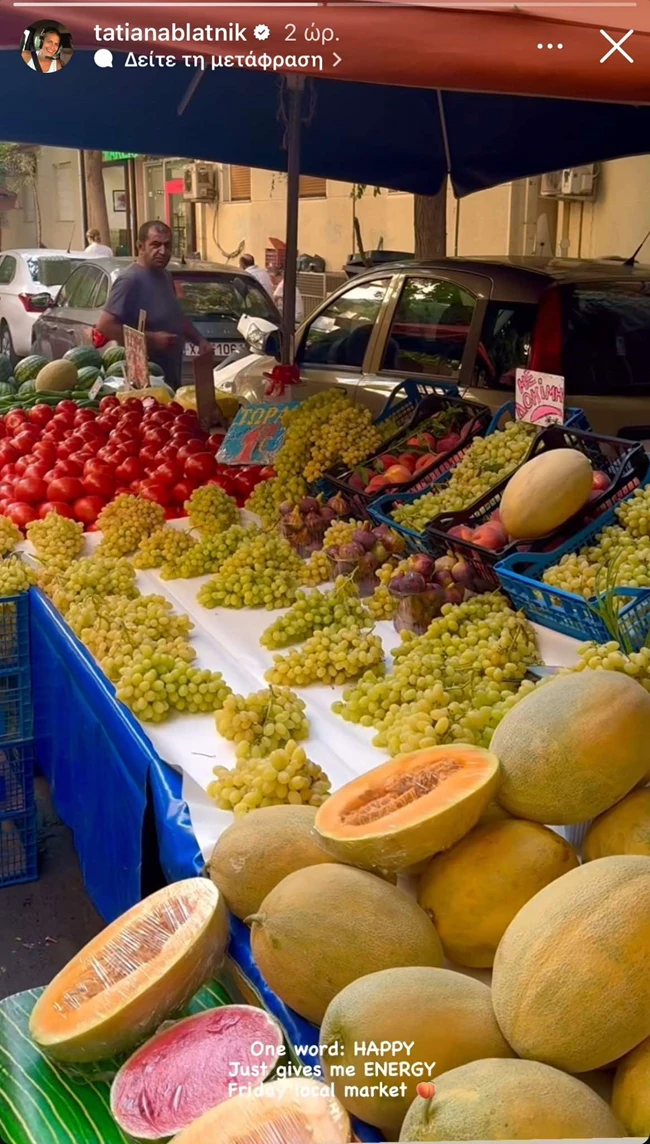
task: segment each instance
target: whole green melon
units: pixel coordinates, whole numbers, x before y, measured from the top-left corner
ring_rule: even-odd
[[[102,356],[97,350],[90,346],[78,346],[69,350],[63,355],[63,359],[71,361],[76,366],[78,370],[91,366],[96,367],[98,371],[102,365]]]
[[[28,380],[36,378],[41,370],[48,364],[48,359],[38,354],[32,354],[22,359],[16,366],[14,372],[14,377],[19,385]]]
[[[77,385],[77,367],[70,361],[61,359],[50,362],[40,370],[36,378],[35,387],[38,392],[45,391],[51,392],[72,391]]]

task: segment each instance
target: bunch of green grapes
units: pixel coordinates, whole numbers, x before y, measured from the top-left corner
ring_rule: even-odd
[[[275,525],[278,519],[278,501],[276,497],[276,487],[277,477],[258,482],[245,503],[245,508],[250,512],[256,514],[267,527]]]
[[[464,457],[454,470],[448,482],[435,486],[412,502],[398,506],[392,514],[396,522],[421,532],[432,518],[444,512],[458,511],[464,509],[506,477],[526,459],[536,430],[530,423],[512,421],[504,429],[484,438],[475,438]]]
[[[193,491],[184,505],[185,510],[189,517],[192,528],[197,528],[203,537],[223,532],[239,521],[239,511],[235,500],[227,494],[218,484],[207,484]]]
[[[93,654],[103,672],[111,682],[118,683],[126,667],[130,667],[135,661],[141,661],[144,655],[150,656],[156,653],[162,653],[173,658],[175,662],[183,662],[189,665],[196,659],[196,651],[182,636],[173,639],[163,638],[150,642],[141,642],[135,645],[123,639],[111,641],[107,640],[104,644],[97,643]]]
[[[208,793],[220,809],[233,811],[238,817],[256,808],[285,804],[319,806],[324,802],[331,790],[330,780],[320,766],[308,759],[305,750],[291,739],[283,749],[274,750],[268,757],[260,759],[239,759],[232,770],[222,766],[214,767],[215,780],[208,785]]]
[[[358,521],[350,521],[334,520],[329,526],[324,535],[323,542],[323,549],[337,548],[351,543],[353,535],[361,527]]]
[[[351,624],[343,628],[333,627],[318,630],[299,647],[284,655],[275,655],[273,665],[265,674],[265,679],[273,684],[303,687],[316,683],[331,685],[341,684],[360,676],[374,666],[381,670],[384,658],[380,637],[363,630],[359,625]]]
[[[66,517],[61,516],[54,512],[50,512],[44,519],[30,522],[26,528],[27,537],[31,542],[38,556],[45,559],[52,558],[66,558],[71,561],[77,558],[81,553],[84,546],[83,525]]]
[[[189,616],[175,612],[171,603],[163,596],[151,594],[133,598],[116,596],[95,597],[75,603],[69,608],[66,619],[73,631],[98,659],[117,643],[123,643],[135,648],[143,644],[165,640],[187,639],[194,626]]]
[[[365,599],[364,603],[370,614],[374,622],[393,619],[397,610],[397,599],[389,590],[386,584],[380,582],[371,596]]]
[[[371,618],[358,596],[356,586],[340,576],[330,591],[324,593],[297,591],[295,602],[290,609],[275,620],[262,634],[259,642],[268,649],[279,649],[302,641],[319,629],[344,627],[351,625],[362,627],[371,625]]]
[[[301,741],[308,737],[309,725],[305,712],[305,702],[287,687],[272,687],[245,696],[234,694],[228,696],[216,717],[217,732],[236,745],[237,759],[265,758],[274,751],[286,747],[290,741]]]
[[[582,644],[578,650],[579,659],[577,665],[564,671],[570,673],[587,670],[604,671],[614,671],[626,674],[637,680],[646,690],[650,692],[650,648],[645,646],[626,655],[617,641],[613,640],[599,646],[593,641]]]
[[[622,501],[616,509],[616,515],[621,525],[629,536],[636,538],[650,538],[650,486],[645,486],[637,489],[632,496]]]
[[[393,670],[383,677],[375,671],[368,672],[332,706],[345,720],[378,730],[373,743],[395,754],[448,742],[467,742],[487,747],[495,727],[512,704],[535,685],[524,679],[527,667],[540,661],[533,628],[524,617],[512,610],[507,599],[497,592],[473,597],[459,605],[445,604],[422,637],[402,631],[400,645],[393,653]]]
[[[255,529],[248,529],[240,525],[233,525],[222,533],[206,536],[181,555],[165,563],[161,568],[160,577],[164,580],[193,578],[215,572],[219,569],[227,558],[232,555],[245,540],[250,540],[259,531]]]
[[[618,525],[609,525],[594,537],[593,543],[574,553],[566,553],[558,563],[545,570],[543,580],[546,584],[590,599],[615,587],[650,588],[650,537],[635,537]],[[613,599],[614,608],[624,606],[627,601],[626,597],[620,596]]]
[[[197,595],[198,602],[207,608],[223,607],[236,608],[265,608],[269,610],[289,606],[294,600],[302,575],[302,562],[288,542],[274,533],[258,533],[238,546],[235,552],[225,560],[213,578],[202,586]]]
[[[17,555],[11,555],[0,561],[0,596],[4,597],[20,594],[27,591],[38,582],[35,572]]]
[[[157,529],[141,541],[138,551],[133,559],[134,568],[145,569],[159,568],[163,565],[181,561],[185,556],[198,542],[189,532],[164,526]]]
[[[163,507],[147,499],[126,493],[120,495],[103,509],[97,519],[97,525],[103,534],[99,550],[102,555],[113,557],[125,556],[137,549],[142,540],[164,524],[165,515]]]
[[[5,516],[0,515],[0,557],[5,556],[12,552],[15,548],[22,540],[22,536],[20,531],[14,523]]]
[[[143,648],[136,652],[124,666],[116,682],[116,696],[144,722],[160,723],[170,716],[172,711],[210,712],[217,711],[230,692],[220,673],[201,670],[163,649]]]
[[[49,593],[54,604],[62,614],[66,615],[71,605],[89,596],[125,596],[134,598],[140,595],[135,581],[136,573],[129,559],[104,557],[95,554],[91,557],[79,559],[57,573],[50,586]]]
[[[304,563],[302,571],[302,583],[306,586],[317,587],[330,581],[332,577],[332,564],[330,559],[325,550],[321,549],[312,553],[307,561]]]

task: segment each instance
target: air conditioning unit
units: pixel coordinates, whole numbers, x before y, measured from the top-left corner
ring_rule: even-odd
[[[550,197],[557,198],[561,196],[562,192],[562,181],[563,171],[555,171],[541,175],[540,190],[541,197]]]
[[[217,196],[217,186],[215,168],[213,164],[197,162],[186,166],[184,170],[184,192],[183,197],[186,202],[214,202]]]
[[[589,199],[594,197],[596,186],[597,171],[595,163],[578,167],[567,168],[562,171],[562,185],[561,194],[563,198],[570,198]]]

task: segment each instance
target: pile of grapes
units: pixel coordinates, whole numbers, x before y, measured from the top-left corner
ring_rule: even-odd
[[[230,694],[216,716],[216,725],[218,733],[236,745],[237,759],[254,759],[267,758],[273,751],[285,748],[289,742],[307,739],[309,732],[309,725],[305,710],[305,703],[288,688],[271,687],[245,696]]]
[[[313,552],[303,566],[302,573],[302,583],[306,586],[316,587],[326,583],[332,578],[332,565],[330,559],[323,549]]]
[[[168,652],[164,647],[154,648],[143,646],[134,653],[121,672],[116,684],[116,697],[132,710],[143,722],[163,722],[173,710],[192,713],[213,712],[221,706],[231,692],[220,673],[203,670],[187,664],[185,660]]]
[[[476,438],[459,464],[453,471],[449,481],[431,489],[410,503],[399,505],[392,514],[396,522],[418,531],[423,531],[428,522],[441,513],[458,511],[467,507],[506,477],[523,462],[529,450],[536,430],[534,426],[525,422],[509,422],[504,429],[484,438]]]
[[[17,545],[22,541],[22,536],[20,530],[6,516],[0,516],[0,557],[4,557],[13,551]]]
[[[650,647],[644,646],[638,651],[633,651],[627,654],[623,651],[617,641],[610,641],[602,645],[598,645],[594,642],[585,643],[578,648],[579,662],[574,667],[566,670],[570,672],[578,672],[586,670],[607,671],[617,671],[630,676],[635,679],[643,686],[645,690],[650,691]]]
[[[27,538],[32,544],[37,555],[45,561],[55,558],[65,559],[69,561],[75,560],[81,553],[84,547],[83,524],[77,522],[51,511],[43,520],[32,521],[26,525],[26,532]]]
[[[215,780],[208,785],[208,793],[220,809],[232,811],[238,817],[256,808],[285,804],[319,806],[326,800],[331,788],[330,781],[320,766],[308,759],[305,750],[291,739],[285,747],[274,750],[265,758],[239,759],[232,770],[219,765],[214,768]]]
[[[23,593],[36,584],[37,580],[35,573],[18,555],[11,555],[5,559],[0,560],[0,597],[12,596]]]
[[[163,507],[147,499],[126,493],[119,496],[102,510],[97,519],[97,527],[102,531],[102,540],[98,550],[101,555],[112,557],[126,556],[138,548],[142,540],[164,524],[165,515]]]
[[[194,578],[216,572],[229,556],[233,555],[244,540],[250,540],[259,530],[248,529],[240,525],[233,525],[223,532],[206,536],[183,552],[171,558],[164,563],[160,573],[161,579],[165,580]]]
[[[169,644],[178,640],[186,642],[194,626],[189,616],[175,613],[171,603],[161,595],[139,595],[134,597],[114,596],[92,596],[71,605],[66,616],[68,624],[101,665],[116,649],[122,649],[126,646],[133,650],[141,646],[162,643]]]
[[[473,597],[459,605],[445,604],[424,635],[417,637],[408,632],[402,633],[402,644],[395,650],[393,670],[383,678],[375,671],[368,672],[332,706],[345,720],[378,730],[373,743],[395,755],[457,740],[487,747],[496,726],[513,704],[535,686],[524,678],[528,665],[540,663],[533,628],[520,614],[514,613],[505,597],[494,593]]]
[[[232,608],[264,608],[271,610],[292,605],[302,580],[303,563],[286,540],[273,533],[258,533],[251,538],[247,538],[238,546],[233,554],[224,560],[214,577],[202,586],[197,595],[198,602],[207,608],[225,607]]]
[[[349,624],[343,628],[335,626],[316,631],[299,647],[292,650],[286,655],[275,655],[273,665],[265,674],[265,679],[273,684],[301,687],[316,683],[338,685],[358,677],[374,667],[378,676],[383,669],[384,657],[380,638],[355,624]]]
[[[184,507],[190,521],[191,527],[197,529],[203,538],[222,532],[239,521],[239,511],[235,500],[231,497],[217,484],[207,484],[193,491],[189,499],[185,502]]]
[[[257,515],[265,526],[272,527],[277,523],[279,516],[279,504],[276,500],[276,486],[275,479],[267,479],[259,482],[255,487],[244,505],[248,511]]]
[[[96,554],[94,556],[78,559],[64,566],[55,563],[52,569],[46,568],[43,574],[38,573],[38,584],[51,598],[56,608],[65,616],[72,605],[89,597],[98,596],[120,596],[133,598],[139,595],[134,568],[128,559],[104,557]]]
[[[275,620],[263,633],[260,639],[262,646],[272,650],[283,648],[305,640],[315,632],[325,628],[336,629],[354,625],[361,627],[371,626],[371,617],[359,598],[356,587],[348,580],[338,577],[333,589],[324,593],[298,591],[295,602],[290,609]]]
[[[606,526],[594,538],[593,543],[577,552],[564,555],[559,563],[548,568],[543,575],[543,583],[589,599],[615,588],[628,587],[638,589],[650,588],[650,487],[640,488],[629,498],[619,504],[615,511],[619,524]],[[613,598],[612,605],[617,608],[625,606],[629,599],[622,595]]]
[[[164,526],[155,530],[141,541],[139,548],[133,560],[134,567],[138,569],[151,569],[182,561],[188,552],[197,545],[197,541],[186,531]]]

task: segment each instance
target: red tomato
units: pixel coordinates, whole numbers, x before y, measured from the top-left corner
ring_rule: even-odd
[[[74,420],[75,428],[86,423],[95,422],[97,415],[95,411],[90,409],[77,409]]]
[[[133,490],[128,486],[118,486],[115,488],[114,499],[121,495],[130,494]]]
[[[13,501],[5,511],[5,515],[15,524],[20,528],[24,528],[27,524],[34,520],[38,519],[38,515],[32,504]]]
[[[175,401],[171,401],[165,408],[170,412],[172,412],[175,416],[184,412],[183,406],[179,402]]]
[[[186,444],[192,438],[190,433],[186,431],[179,431],[173,430],[170,444],[174,445],[177,449]]]
[[[4,438],[6,436],[6,432],[3,419],[0,416],[0,438]]]
[[[22,427],[28,423],[28,417],[26,412],[21,409],[14,409],[7,414],[4,421],[5,429],[7,433],[13,435],[19,432]]]
[[[142,478],[144,471],[139,459],[135,457],[130,457],[122,461],[117,467],[115,471],[115,477],[120,483],[129,484],[133,481]]]
[[[32,449],[39,439],[39,432],[33,429],[24,429],[13,438],[13,444],[20,455],[26,455],[31,453]]]
[[[178,447],[174,442],[169,442],[160,450],[159,454],[161,461],[169,461],[176,462],[177,459]]]
[[[117,419],[110,412],[99,416],[94,423],[97,429],[102,431],[103,434],[109,434],[115,427],[117,423]]]
[[[84,488],[81,481],[76,477],[59,477],[49,483],[47,487],[47,499],[51,501],[57,501],[72,502],[83,496]]]
[[[182,518],[186,516],[184,508],[180,505],[170,505],[165,508],[165,520]]]
[[[13,493],[15,482],[13,481],[4,481],[0,483],[0,497],[5,500],[13,501]]]
[[[139,491],[142,484],[142,479],[137,479],[131,483],[129,488],[129,492],[135,495],[139,495]]]
[[[145,468],[156,468],[159,462],[159,449],[154,445],[149,445],[140,449],[138,456],[141,463]]]
[[[44,479],[48,468],[47,463],[43,462],[38,463],[33,463],[27,466],[21,475],[27,478],[31,478]]]
[[[119,409],[120,405],[119,399],[117,397],[108,395],[102,398],[99,404],[100,413],[104,414],[107,411],[115,409]]]
[[[67,419],[75,417],[78,411],[78,405],[72,400],[67,399],[58,403],[57,408],[57,416],[62,416]]]
[[[180,447],[177,453],[179,461],[185,462],[187,458],[196,453],[205,452],[205,450],[202,442],[196,439],[190,439]]]
[[[153,475],[154,479],[162,481],[165,485],[174,485],[183,475],[183,466],[176,461],[169,460],[162,463],[155,469]]]
[[[167,423],[174,421],[174,416],[173,412],[170,412],[169,407],[159,407],[156,411],[152,413],[148,419],[151,423],[165,426],[169,429],[169,424]]]
[[[237,487],[235,480],[231,477],[225,474],[221,474],[213,478],[212,478],[206,483],[219,485],[228,496],[241,499],[241,494]]]
[[[15,464],[20,454],[10,441],[3,439],[0,443],[0,464],[4,465],[9,464]]]
[[[57,455],[59,459],[66,459],[74,453],[76,446],[68,440],[64,440],[59,443],[57,449]]]
[[[127,456],[138,456],[140,449],[140,443],[135,439],[131,439],[127,437],[113,435],[111,438],[111,442],[123,452]]]
[[[0,468],[0,476],[5,480],[16,476],[17,474],[16,465],[11,463],[7,464],[3,464]]]
[[[202,483],[215,475],[216,469],[216,462],[212,453],[206,451],[192,454],[185,460],[184,471],[188,478]],[[181,451],[180,449],[179,454],[179,460]]]
[[[221,433],[212,433],[208,438],[206,444],[207,448],[212,452],[217,453],[223,442],[225,434]]]
[[[45,459],[55,459],[57,455],[57,448],[53,441],[42,438],[35,445],[33,450],[34,454]]]
[[[28,414],[29,421],[39,426],[45,426],[54,418],[54,412],[48,404],[37,404],[32,407]]]
[[[134,437],[139,436],[141,419],[133,412],[128,411],[121,413],[116,423],[116,428],[118,432]]]
[[[109,435],[108,431],[104,431],[94,422],[87,422],[80,428],[80,436],[85,443],[92,445],[95,450],[101,447],[103,443],[107,440]]]
[[[143,443],[147,446],[153,446],[158,450],[169,442],[170,436],[166,429],[160,426],[153,426],[149,428],[145,428],[141,436]]]
[[[22,476],[24,474],[25,470],[31,463],[35,463],[35,457],[34,459],[30,453],[28,455],[19,457],[16,463],[16,472]]]
[[[54,512],[58,515],[64,516],[70,519],[74,519],[74,512],[72,506],[64,502],[50,501],[41,505],[38,511],[38,515],[43,520],[49,513]]]
[[[111,499],[114,493],[115,483],[112,476],[101,472],[91,471],[86,475],[84,475],[82,482],[85,493],[91,496],[98,496],[103,498],[107,501]]]
[[[178,482],[174,485],[171,491],[172,499],[176,504],[183,505],[186,500],[190,497],[195,487],[193,483],[186,479]]]
[[[161,505],[167,505],[171,499],[171,489],[159,481],[152,479],[141,481],[138,493],[140,497],[154,501]]]
[[[137,398],[129,398],[122,402],[121,403],[121,407],[128,412],[137,413],[138,415],[138,419],[142,419],[143,411],[142,401]]]
[[[198,425],[197,415],[193,412],[189,411],[185,411],[181,414],[176,416],[174,424],[175,424],[175,430],[182,430],[193,431]]]
[[[108,463],[97,458],[93,457],[86,462],[84,466],[84,476],[92,475],[99,475],[106,476],[112,479],[114,475],[116,466]]]
[[[54,467],[55,477],[81,477],[83,470],[82,465],[76,461],[70,458],[66,459],[61,459],[57,461]]]
[[[94,524],[99,514],[105,505],[106,501],[102,497],[95,495],[84,496],[74,501],[73,508],[74,515],[76,520],[88,525]]]
[[[0,498],[0,515],[5,516],[7,515],[7,511],[9,507],[12,502],[10,499],[4,499]]]
[[[37,504],[46,499],[48,486],[41,478],[33,477],[22,477],[16,484],[14,490],[14,494],[17,501],[24,503]]]

